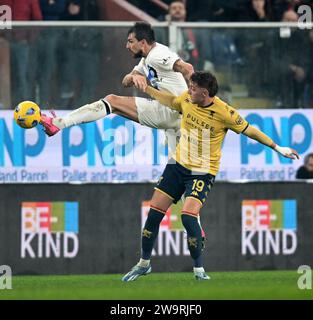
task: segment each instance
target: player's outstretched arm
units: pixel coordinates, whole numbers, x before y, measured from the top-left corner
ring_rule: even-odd
[[[249,125],[247,129],[245,130],[243,134],[265,145],[270,147],[282,155],[287,158],[294,159],[299,159],[299,156],[296,150],[293,149],[288,147],[283,147],[279,146],[269,137],[261,131],[253,126]]]
[[[178,110],[180,110],[180,104],[177,98],[179,98],[167,92],[157,90],[150,86],[147,86],[144,91],[145,92],[153,98],[159,101],[161,104],[173,109]]]

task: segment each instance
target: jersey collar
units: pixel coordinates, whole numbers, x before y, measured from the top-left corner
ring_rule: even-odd
[[[209,104],[205,106],[199,106],[200,108],[205,109],[211,107],[213,104],[214,106],[215,101],[215,97],[212,102]]]

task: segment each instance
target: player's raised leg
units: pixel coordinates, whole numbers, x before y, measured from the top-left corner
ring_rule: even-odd
[[[44,114],[43,114],[41,118],[41,122],[47,135],[52,136],[61,130],[65,128],[80,124],[99,120],[112,113],[118,114],[134,121],[138,122],[138,118],[137,109],[134,97],[128,97],[118,96],[111,94],[104,98],[92,103],[83,106],[71,112],[63,117],[50,117]]]
[[[181,215],[182,222],[187,232],[187,237],[188,247],[191,256],[194,262],[194,275],[197,280],[210,280],[209,276],[205,272],[203,267],[202,254],[203,247],[202,244],[202,230],[198,220],[200,211],[202,205],[201,201],[195,198],[191,197],[186,197],[186,199],[182,211],[182,217]]]
[[[104,98],[92,103],[83,106],[69,113],[63,117],[57,117],[54,113],[52,118],[44,114],[41,117],[41,122],[47,135],[52,136],[65,128],[80,124],[99,120],[112,113],[119,115],[148,127],[171,130],[173,130],[176,136],[180,125],[180,117],[179,113],[159,104],[159,102],[148,99],[135,97],[121,96],[110,94]]]
[[[122,281],[134,281],[140,276],[149,274],[151,271],[151,265],[150,260],[154,244],[158,234],[160,224],[165,215],[167,210],[173,202],[172,198],[159,190],[155,190],[151,201],[150,208],[146,222],[142,232],[142,236],[141,240],[142,246],[141,258],[139,262],[122,278]]]

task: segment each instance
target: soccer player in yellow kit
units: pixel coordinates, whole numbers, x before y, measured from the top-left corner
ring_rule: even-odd
[[[299,158],[298,152],[290,148],[278,146],[272,139],[256,128],[252,126],[233,108],[216,96],[218,89],[217,79],[209,72],[195,72],[190,79],[189,90],[177,97],[169,93],[159,91],[143,84],[139,88],[163,104],[182,113],[181,128],[181,137],[175,153],[168,163],[155,189],[151,202],[150,210],[142,234],[142,251],[140,261],[123,277],[122,281],[132,281],[151,272],[150,258],[154,243],[158,234],[159,226],[167,210],[171,204],[177,202],[185,193],[185,200],[182,211],[182,222],[187,232],[188,247],[194,263],[194,275],[197,280],[208,280],[209,276],[204,271],[202,260],[202,245],[201,230],[197,218],[211,188],[219,169],[221,154],[222,143],[226,134],[229,129],[237,133],[241,133],[273,149],[285,157],[293,159]]]

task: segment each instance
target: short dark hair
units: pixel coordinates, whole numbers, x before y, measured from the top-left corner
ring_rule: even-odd
[[[200,71],[196,71],[191,75],[190,80],[195,83],[200,87],[207,89],[210,97],[214,97],[217,94],[218,90],[218,84],[217,80],[215,76],[209,72]]]
[[[148,44],[152,44],[155,42],[155,38],[154,31],[149,23],[145,22],[136,22],[134,26],[129,29],[128,34],[134,33],[137,40],[140,41],[144,39],[146,40]]]
[[[172,0],[169,5],[169,6],[176,2],[182,3],[186,8],[184,1],[182,0]]]

